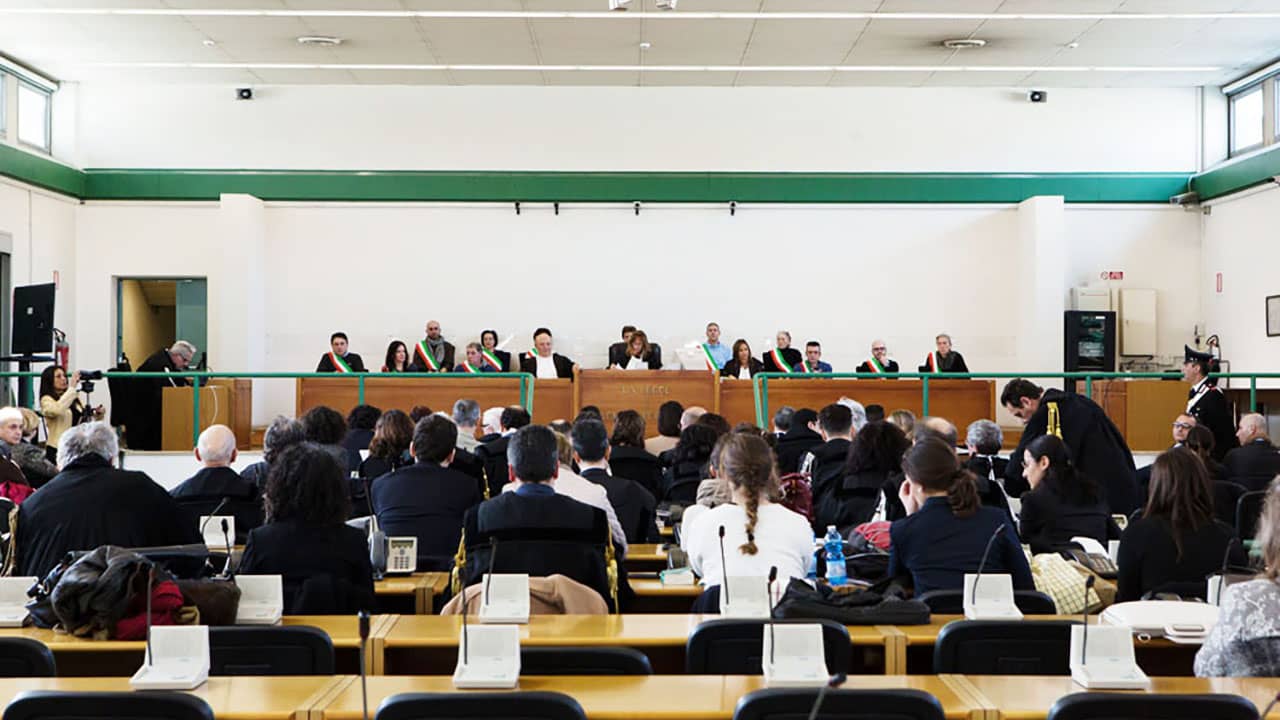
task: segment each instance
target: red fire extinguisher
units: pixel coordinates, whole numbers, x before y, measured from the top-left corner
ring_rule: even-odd
[[[66,339],[66,333],[55,328],[53,331],[55,338],[55,363],[65,369],[69,367],[69,345]]]

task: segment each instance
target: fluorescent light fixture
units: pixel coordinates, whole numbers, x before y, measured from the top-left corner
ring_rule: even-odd
[[[1221,71],[1221,67],[1209,66],[1077,66],[909,65],[822,65],[810,66],[788,65],[549,65],[510,64],[506,65],[457,64],[266,63],[106,62],[85,64],[80,67],[105,68],[161,69],[298,70],[401,71],[600,72],[710,72],[733,73],[772,72],[821,72],[844,73],[873,72],[930,72],[953,73],[965,72],[1072,73],[1204,73]]]
[[[1280,59],[1266,66],[1243,77],[1229,83],[1222,87],[1222,92],[1229,95],[1256,83],[1261,80],[1275,73],[1280,72]]]

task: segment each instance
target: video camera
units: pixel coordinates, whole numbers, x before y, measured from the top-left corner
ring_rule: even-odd
[[[92,370],[90,371],[80,370],[80,383],[79,392],[88,393],[92,393],[94,389],[93,381],[104,379],[104,373],[100,370]]]

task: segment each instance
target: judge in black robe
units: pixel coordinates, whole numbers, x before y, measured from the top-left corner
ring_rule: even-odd
[[[354,372],[366,372],[367,370],[360,355],[355,353],[347,353],[341,357]],[[338,372],[329,353],[324,353],[318,363],[315,372]]]
[[[896,373],[900,372],[898,363],[888,356],[885,341],[877,339],[871,344],[871,357],[856,366],[855,373],[862,374]],[[875,367],[874,362],[878,362],[881,369]]]
[[[191,385],[188,378],[175,375],[168,377],[156,377],[136,378],[133,390],[133,402],[126,428],[126,437],[129,449],[142,450],[161,450],[163,387],[183,387]],[[194,346],[181,341],[169,349],[162,349],[152,354],[137,368],[137,372],[172,372],[186,370],[195,351]]]
[[[481,341],[482,347],[486,353],[491,354],[498,360],[497,370],[500,372],[510,372],[514,371],[511,353],[497,348],[498,339],[496,331],[492,330],[484,330],[481,335]],[[489,362],[493,364],[491,359]]]
[[[961,354],[953,350],[950,335],[940,334],[935,339],[936,351],[930,354],[917,370],[922,373],[968,373],[969,370]]]
[[[1187,414],[1196,418],[1197,424],[1210,430],[1214,438],[1213,459],[1221,463],[1228,452],[1238,446],[1232,409],[1224,393],[1217,387],[1216,382],[1209,373],[1216,369],[1216,360],[1211,354],[1198,352],[1184,345],[1183,379],[1193,385],[1188,394]]]
[[[804,359],[799,350],[791,347],[783,347],[781,348],[776,348],[777,353],[781,355],[783,360],[787,364],[786,368],[779,367],[774,357],[774,351],[766,351],[762,357],[763,369],[767,372],[790,372],[800,364]]]

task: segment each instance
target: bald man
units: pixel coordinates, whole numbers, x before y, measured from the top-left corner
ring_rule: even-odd
[[[1236,434],[1241,446],[1230,451],[1224,461],[1227,480],[1240,484],[1249,490],[1265,490],[1280,472],[1280,450],[1273,445],[1268,436],[1265,417],[1259,414],[1245,414],[1240,418]]]
[[[202,467],[197,473],[171,490],[170,495],[191,514],[191,523],[198,523],[201,515],[234,515],[236,542],[242,544],[249,530],[262,524],[261,501],[257,485],[239,475],[231,466],[238,456],[236,437],[228,426],[217,424],[209,427],[200,434],[194,456]]]
[[[414,372],[448,372],[455,367],[455,346],[443,339],[441,324],[435,320],[429,320],[426,324],[424,330],[426,337],[411,348],[410,354],[412,359],[410,370]]]
[[[874,374],[899,373],[899,366],[896,360],[889,357],[885,341],[878,339],[871,344],[871,357],[864,361],[855,369],[858,374]]]

